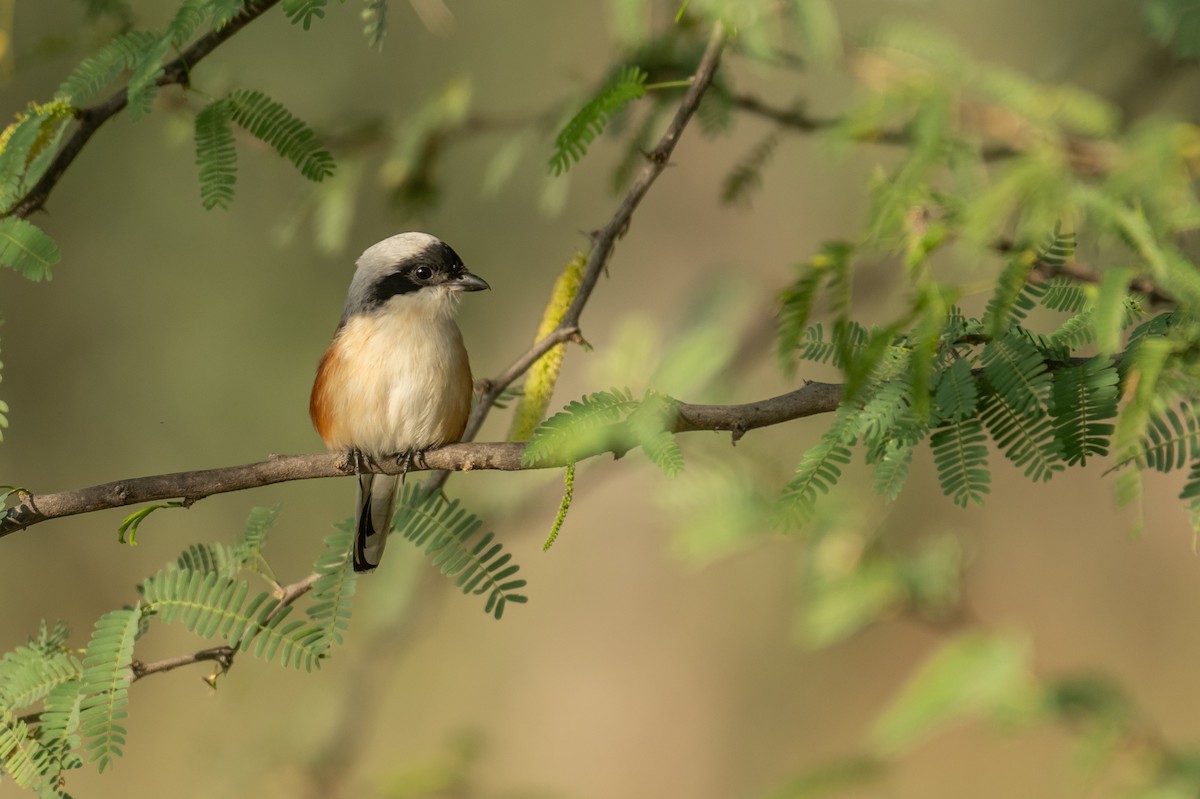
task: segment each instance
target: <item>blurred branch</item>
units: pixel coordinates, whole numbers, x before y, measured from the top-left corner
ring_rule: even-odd
[[[1059,276],[1067,277],[1078,282],[1093,284],[1099,284],[1103,277],[1102,273],[1089,264],[1077,261],[1055,264],[1039,259],[1032,265],[1032,274],[1038,282],[1043,282]],[[1175,305],[1177,300],[1163,291],[1152,281],[1145,277],[1137,277],[1130,283],[1128,290],[1145,296],[1150,305]],[[1011,240],[1001,240],[994,243],[992,249],[1001,254],[1011,254],[1017,246]]]
[[[24,218],[42,209],[50,194],[66,171],[100,127],[126,107],[128,100],[127,88],[123,87],[100,103],[75,111],[79,126],[55,156],[46,171],[33,187],[11,207],[0,215]],[[181,53],[179,57],[165,65],[163,73],[156,81],[159,86],[176,85],[187,86],[190,80],[190,70],[219,46],[280,1],[278,0],[247,0],[243,8],[226,25],[203,36]]]
[[[412,594],[397,618],[373,631],[355,654],[356,660],[350,669],[337,705],[338,709],[336,719],[325,726],[324,741],[307,758],[305,792],[314,799],[330,799],[348,794],[347,785],[365,746],[378,732],[379,719],[387,706],[379,700],[394,680],[399,658],[412,646],[423,626],[440,607],[448,592],[431,590],[440,575],[437,569],[424,569],[411,587]]]
[[[44,495],[21,494],[21,499],[0,518],[0,537],[51,519],[171,498],[182,498],[189,504],[209,496],[296,480],[346,476],[355,474],[355,465],[347,453],[330,452],[317,454],[276,456],[254,464],[141,477]],[[735,441],[747,431],[835,410],[842,395],[842,385],[810,382],[800,389],[774,398],[738,405],[696,405],[679,402],[671,429],[675,432],[706,430],[732,432]],[[552,468],[566,464],[541,463],[534,467],[522,465],[525,442],[472,443],[462,442],[427,451],[410,466],[409,471],[429,470],[469,471],[482,469],[512,471],[533,468]],[[367,471],[398,475],[402,468],[396,460],[363,463]],[[593,453],[592,457],[614,450],[608,449]]]
[[[729,93],[726,98],[738,110],[772,121],[786,129],[805,134],[811,134],[838,128],[846,122],[845,117],[817,117],[809,115],[802,107],[783,108],[771,105],[750,94]],[[1071,168],[1079,174],[1100,176],[1108,173],[1112,159],[1111,145],[1081,137],[1069,137],[1063,141],[1063,151]],[[859,131],[852,136],[857,142],[907,147],[913,141],[910,133],[904,129]],[[1002,161],[1022,155],[1023,149],[1019,142],[1005,142],[1001,140],[983,144],[978,154],[984,162]],[[997,138],[994,131],[971,131],[981,138]]]

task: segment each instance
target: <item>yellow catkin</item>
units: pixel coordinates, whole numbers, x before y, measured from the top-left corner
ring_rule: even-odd
[[[524,381],[523,392],[515,412],[509,439],[515,441],[528,440],[544,416],[549,405],[565,353],[565,344],[558,344],[541,357],[528,372]],[[535,338],[537,342],[551,333],[559,324],[578,292],[587,260],[586,254],[576,253],[556,281]]]
[[[32,160],[50,140],[54,133],[56,123],[61,120],[74,114],[74,109],[67,100],[59,98],[48,103],[30,103],[26,111],[17,113],[15,121],[8,125],[0,134],[0,153],[4,150],[17,127],[31,116],[37,116],[42,117],[39,135],[32,145],[26,159],[26,163]]]

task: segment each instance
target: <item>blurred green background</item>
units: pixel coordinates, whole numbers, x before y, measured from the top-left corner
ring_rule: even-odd
[[[242,657],[212,692],[200,667],[146,679],[131,690],[128,753],[109,773],[73,772],[69,787],[74,796],[359,796],[754,797],[816,766],[861,751],[877,716],[945,632],[904,619],[878,625],[832,648],[811,651],[796,641],[802,563],[795,538],[769,534],[727,549],[685,511],[718,460],[776,490],[826,422],[816,418],[750,434],[731,450],[726,436],[691,434],[681,439],[692,470],[672,486],[638,454],[581,465],[572,512],[554,549],[540,550],[559,501],[559,473],[469,474],[448,484],[506,541],[528,577],[530,602],[494,622],[400,542],[360,588],[348,645],[313,676]],[[199,203],[188,115],[168,107],[200,102],[168,89],[158,101],[169,109],[136,124],[121,116],[103,129],[71,168],[38,219],[65,253],[49,284],[0,273],[4,383],[11,424],[0,447],[0,480],[45,493],[137,475],[221,466],[320,448],[306,415],[311,373],[335,326],[357,252],[400,229],[425,229],[447,240],[494,291],[466,298],[461,322],[478,376],[497,374],[529,344],[555,274],[616,207],[608,172],[618,150],[606,140],[571,174],[570,193],[555,214],[546,213],[545,141],[534,142],[500,193],[483,192],[483,176],[504,135],[484,134],[457,143],[441,164],[442,203],[415,217],[400,216],[371,176],[362,182],[343,249],[319,249],[308,216],[315,190],[276,156],[239,139],[239,178],[232,212],[204,212]],[[1115,677],[1129,692],[1147,729],[1180,746],[1200,741],[1192,690],[1200,663],[1200,568],[1173,480],[1150,483],[1142,538],[1132,538],[1133,514],[1115,511],[1101,468],[1068,472],[1036,488],[1001,464],[986,508],[960,511],[941,497],[926,453],[898,504],[859,506],[846,522],[895,541],[952,532],[971,561],[964,593],[974,622],[1027,637],[1039,675],[1086,669]],[[605,387],[617,371],[638,391],[705,291],[733,298],[731,332],[754,340],[722,390],[683,398],[745,402],[789,390],[760,331],[793,264],[826,239],[853,233],[863,214],[866,178],[886,149],[835,153],[817,137],[788,136],[750,208],[723,208],[717,196],[728,167],[769,128],[746,118],[730,138],[708,141],[690,130],[623,241],[582,322],[593,352],[570,350],[556,402]],[[273,11],[235,37],[195,71],[196,88],[259,87],[322,132],[341,133],[380,116],[396,124],[454,80],[469,80],[475,110],[501,118],[535,114],[596,84],[614,56],[614,3],[450,1],[453,24],[425,26],[409,4],[395,0],[383,52],[366,48],[356,3],[338,4],[307,34]],[[281,580],[306,574],[326,533],[351,511],[351,480],[319,480],[220,496],[148,519],[133,549],[116,543],[120,510],[47,523],[4,539],[0,568],[0,649],[22,643],[42,618],[68,620],[81,646],[98,614],[136,599],[133,586],[195,540],[229,540],[253,505],[284,505],[267,555]],[[1126,1],[863,0],[836,4],[850,36],[886,20],[919,21],[947,33],[978,58],[1104,94],[1130,114],[1196,114],[1196,75],[1169,65],[1141,32],[1139,3]],[[1082,774],[1070,731],[1050,725],[1013,732],[969,722],[916,745],[879,781],[840,796],[1103,796],[1108,775]],[[0,113],[48,96],[94,44],[76,1],[7,2],[0,9],[10,37]],[[777,72],[731,59],[727,68],[766,98],[811,97],[813,111],[836,114],[851,88],[844,77]],[[138,648],[145,661],[202,647],[181,629],[156,628]],[[134,2],[140,27],[161,27],[174,4]],[[668,27],[676,6],[656,3],[647,24]],[[480,439],[503,438],[509,418],[496,412]],[[867,281],[857,288],[869,303],[889,300]],[[364,150],[370,176],[385,152]]]

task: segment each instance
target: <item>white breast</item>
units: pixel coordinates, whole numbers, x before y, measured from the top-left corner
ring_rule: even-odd
[[[459,331],[451,316],[452,304],[417,302],[411,297],[396,297],[381,311],[348,319],[338,336],[322,390],[331,422],[325,442],[333,448],[357,448],[378,458],[412,449],[421,450],[459,439],[470,409],[472,386],[468,361]]]

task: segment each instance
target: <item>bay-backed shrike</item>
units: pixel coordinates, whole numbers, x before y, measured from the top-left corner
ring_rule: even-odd
[[[460,292],[489,289],[488,283],[467,270],[454,250],[432,235],[410,232],[390,237],[368,248],[359,258],[335,337],[319,363],[310,399],[310,417],[328,448],[348,451],[358,465],[363,455],[372,458],[397,457],[407,466],[416,453],[461,439],[470,412],[473,384],[466,350],[454,317]],[[386,542],[401,477],[359,472],[353,559],[355,572],[369,571],[378,565]]]

